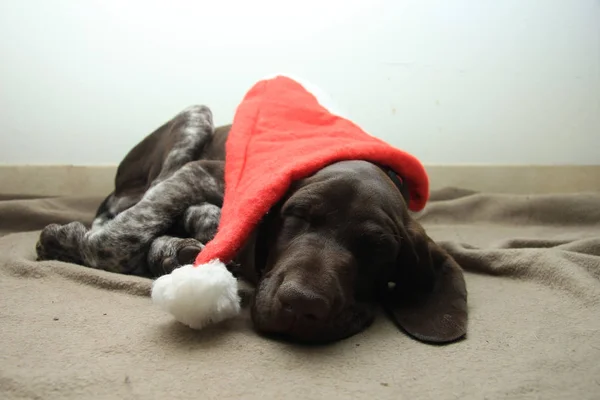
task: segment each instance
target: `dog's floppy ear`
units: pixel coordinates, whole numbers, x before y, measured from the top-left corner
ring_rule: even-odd
[[[254,229],[234,259],[239,265],[238,274],[244,279],[252,284],[257,285],[264,271],[269,255],[269,249],[274,239],[273,231],[275,233],[274,224],[278,223],[278,211],[281,206],[280,202],[270,211],[265,215]]]
[[[423,342],[436,343],[446,343],[460,339],[466,334],[468,314],[467,307],[467,292],[464,277],[461,269],[451,256],[429,238],[420,224],[407,215],[402,228],[401,247],[395,268],[391,271],[383,288],[383,306],[397,325],[413,337]]]

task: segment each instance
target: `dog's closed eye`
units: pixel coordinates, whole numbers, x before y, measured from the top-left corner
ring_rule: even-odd
[[[352,247],[358,258],[364,261],[382,261],[393,262],[396,258],[399,246],[394,235],[380,230],[368,230],[355,237],[352,244]]]
[[[296,203],[294,204],[290,204],[285,206],[281,211],[281,215],[284,217],[289,217],[296,218],[307,221],[311,220],[311,207],[307,204]]]

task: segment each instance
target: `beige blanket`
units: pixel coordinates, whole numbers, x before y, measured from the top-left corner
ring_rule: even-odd
[[[187,329],[153,306],[149,299],[150,280],[123,276],[58,262],[34,262],[34,246],[39,231],[46,223],[79,220],[89,223],[99,198],[18,199],[0,200],[0,398],[73,399],[289,399],[600,399],[600,194],[520,196],[481,194],[449,189],[434,193],[431,203],[419,217],[432,237],[446,246],[466,270],[470,305],[470,323],[467,340],[442,347],[420,344],[401,333],[382,315],[368,331],[328,347],[301,347],[262,338],[252,332],[247,316],[200,332]]]

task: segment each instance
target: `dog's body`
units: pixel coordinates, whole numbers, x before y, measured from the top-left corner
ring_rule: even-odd
[[[362,330],[372,322],[376,303],[382,303],[397,323],[411,335],[423,341],[442,342],[452,341],[465,335],[467,314],[465,282],[460,269],[453,259],[430,239],[419,224],[409,215],[405,202],[397,186],[380,167],[360,160],[335,163],[307,178],[295,183],[282,201],[272,209],[230,266],[233,273],[257,286],[252,308],[253,321],[258,331],[288,335],[298,340],[329,341],[344,338]],[[178,266],[191,263],[206,243],[214,237],[218,225],[224,192],[225,145],[230,126],[213,129],[212,116],[208,107],[196,106],[187,109],[151,134],[129,152],[119,167],[115,181],[115,189],[101,205],[91,230],[76,222],[64,226],[50,225],[41,234],[37,249],[39,259],[56,259],[115,272],[155,277],[170,272]]]
[[[158,276],[169,272],[177,266],[193,260],[204,244],[214,236],[218,224],[224,189],[224,144],[228,130],[227,126],[213,135],[212,115],[207,107],[198,106],[188,108],[151,134],[129,152],[118,168],[115,183],[115,190],[100,205],[91,230],[76,222],[63,227],[51,224],[42,233],[38,246],[38,254],[41,259],[55,259],[120,273],[148,276]]]

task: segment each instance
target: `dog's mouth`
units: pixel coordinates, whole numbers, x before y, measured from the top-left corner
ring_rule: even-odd
[[[279,286],[271,283],[269,278],[265,278],[258,284],[251,306],[251,316],[255,329],[262,334],[287,341],[311,344],[324,344],[344,339],[354,335],[364,330],[373,322],[375,306],[370,304],[358,303],[344,304],[335,312],[330,313],[326,318],[316,318],[310,315],[304,315],[296,313],[277,299],[275,294]]]

